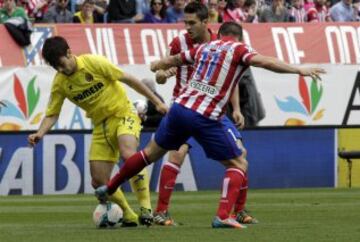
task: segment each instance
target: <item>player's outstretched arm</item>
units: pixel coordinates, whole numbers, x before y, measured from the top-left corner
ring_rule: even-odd
[[[299,67],[289,64],[286,63],[275,58],[258,54],[254,56],[250,59],[249,63],[251,66],[260,67],[279,73],[288,73],[299,74],[305,76],[310,76],[314,78],[320,78],[320,74],[326,73],[324,69],[316,67]]]
[[[156,73],[155,77],[156,81],[158,84],[162,84],[166,83],[167,79],[175,75],[176,75],[177,69],[176,67],[173,67],[167,70],[158,70]]]
[[[57,115],[53,115],[51,116],[46,116],[42,121],[40,127],[37,132],[29,135],[28,138],[28,142],[31,146],[35,146],[41,139],[53,126],[57,121],[59,116]]]
[[[167,70],[172,67],[180,66],[183,64],[182,59],[180,54],[176,54],[178,55],[170,56],[166,57],[160,60],[151,62],[150,67],[151,71],[155,72],[159,70]]]
[[[137,92],[144,96],[149,100],[155,105],[157,111],[163,114],[164,114],[168,111],[168,107],[143,83],[133,76],[127,73],[124,73],[122,77],[119,80],[129,86]]]

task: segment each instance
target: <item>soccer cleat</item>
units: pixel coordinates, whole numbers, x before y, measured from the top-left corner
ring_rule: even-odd
[[[167,226],[176,226],[176,224],[172,218],[171,219],[169,212],[167,211],[163,211],[165,212],[155,212],[154,215],[154,223],[158,225]]]
[[[129,214],[124,213],[124,217],[123,218],[121,227],[134,227],[138,226],[138,222],[139,218],[138,215],[134,214],[135,213]]]
[[[107,194],[108,188],[106,185],[104,185],[99,187],[95,190],[95,195],[100,202],[101,203],[103,203],[107,201],[108,193]]]
[[[148,226],[152,225],[154,217],[153,219],[153,217],[151,209],[146,209],[148,208],[141,207],[140,210],[139,220],[140,224]]]
[[[238,212],[236,216],[236,221],[242,224],[256,224],[260,222],[255,218],[250,215],[249,214],[246,210],[241,210],[243,211]]]
[[[246,226],[239,223],[234,219],[230,217],[226,219],[221,220],[219,217],[215,217],[212,222],[212,228],[227,228],[242,229],[246,228]]]

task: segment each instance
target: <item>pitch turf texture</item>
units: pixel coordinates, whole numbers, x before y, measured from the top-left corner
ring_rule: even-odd
[[[0,197],[0,242],[7,242],[31,241],[38,242],[53,242],[57,241],[66,242],[72,241],[97,242],[114,242],[125,241],[150,242],[154,241],[163,242],[189,242],[250,241],[254,242],[273,241],[315,241],[360,242],[360,189],[293,189],[291,190],[253,190],[249,192],[248,207],[256,216],[260,220],[260,224],[249,226],[246,230],[216,229],[210,228],[210,222],[214,215],[219,197],[219,192],[175,192],[173,198],[172,215],[180,225],[176,227],[167,227],[153,226],[149,228],[144,227],[108,229],[96,229],[92,223],[91,215],[96,203],[94,197],[89,195],[59,196],[14,196]],[[127,194],[130,203],[136,205],[134,194]],[[155,201],[156,194],[152,194],[153,202]]]

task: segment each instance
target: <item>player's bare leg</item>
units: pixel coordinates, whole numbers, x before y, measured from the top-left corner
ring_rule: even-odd
[[[247,170],[247,161],[240,156],[232,159],[226,160],[221,162],[226,168],[225,176],[223,181],[223,185],[217,215],[214,219],[212,223],[212,228],[235,228],[239,229],[246,228],[245,226],[238,223],[235,219],[230,216],[230,214],[239,195],[240,189],[245,181],[245,174]]]
[[[175,224],[169,213],[169,205],[171,197],[174,187],[176,183],[176,179],[182,165],[187,154],[189,150],[189,144],[184,144],[177,150],[169,151],[168,161],[163,164],[160,176],[159,185],[159,190],[157,207],[154,213],[154,222],[159,225],[163,225],[167,226],[171,225],[175,225]]]
[[[140,205],[140,213],[139,220],[141,224],[151,225],[153,221],[153,217],[151,207],[150,195],[149,184],[149,179],[148,174],[146,169],[144,169],[129,180],[132,190],[136,195],[138,201]],[[127,135],[120,135],[118,138],[119,149],[121,158],[124,160],[126,160],[137,152],[138,142],[135,136],[126,134]]]
[[[92,180],[92,185],[95,189],[100,186],[105,185],[109,181],[113,168],[115,164],[109,160],[109,162],[103,161],[90,161],[90,169]],[[124,213],[123,226],[137,226],[138,222],[138,215],[132,210],[127,201],[122,191],[118,188],[108,199],[112,201],[120,206]]]

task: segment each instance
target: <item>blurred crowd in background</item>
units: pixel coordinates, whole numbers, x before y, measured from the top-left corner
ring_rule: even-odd
[[[28,19],[34,23],[81,23],[85,24],[98,23],[173,23],[182,22],[184,14],[184,8],[187,3],[192,1],[180,0],[0,0],[0,24],[6,22],[9,18],[16,17],[23,17]],[[360,21],[360,0],[275,0],[271,1],[267,0],[203,0],[202,2],[208,6],[210,17],[209,21],[212,23],[218,23],[232,21],[243,23],[276,22],[345,22]]]

